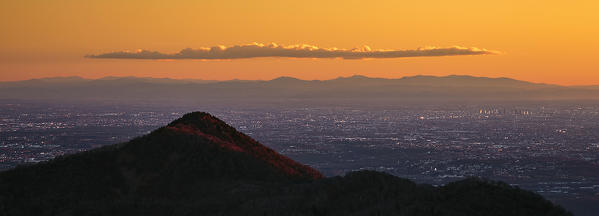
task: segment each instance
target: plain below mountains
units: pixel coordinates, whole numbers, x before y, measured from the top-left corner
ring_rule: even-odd
[[[267,102],[278,101],[329,102],[348,101],[354,103],[377,101],[387,103],[473,101],[520,101],[543,100],[599,100],[599,88],[595,86],[563,86],[533,83],[506,78],[493,78],[451,75],[443,77],[427,76],[415,76],[396,79],[371,78],[363,76],[342,77],[330,80],[301,80],[289,77],[282,77],[267,81],[253,81],[235,80],[225,81],[181,80],[150,78],[122,77],[110,77],[92,80],[75,77],[52,78],[0,83],[0,99],[37,100],[71,102],[106,101],[123,102],[157,102],[194,103],[238,101],[252,101]]]
[[[50,161],[17,168],[0,173],[0,215],[199,215],[480,215],[488,216],[499,215],[546,216],[571,214],[538,195],[504,183],[474,178],[470,178],[438,187],[416,183],[380,172],[368,171],[353,172],[341,177],[325,178],[316,170],[277,153],[207,113],[196,112],[187,114],[164,127],[130,141],[72,155],[59,157]]]

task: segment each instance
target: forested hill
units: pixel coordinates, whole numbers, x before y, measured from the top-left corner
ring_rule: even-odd
[[[503,183],[471,178],[439,187],[417,184],[411,181],[383,173],[371,171],[352,172],[340,177],[325,178],[317,171],[277,153],[207,113],[196,112],[188,114],[149,134],[130,141],[59,158],[33,165],[20,167],[0,173],[0,215],[486,215],[570,215],[566,211],[534,193],[516,188]]]

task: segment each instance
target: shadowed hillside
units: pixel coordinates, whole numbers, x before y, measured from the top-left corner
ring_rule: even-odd
[[[166,126],[131,141],[63,157],[33,165],[20,167],[0,173],[0,215],[527,215],[570,215],[566,211],[534,193],[515,188],[503,183],[471,178],[438,187],[416,184],[408,180],[373,171],[352,172],[342,177],[323,178],[319,172],[277,153],[207,113],[196,112],[185,115]]]

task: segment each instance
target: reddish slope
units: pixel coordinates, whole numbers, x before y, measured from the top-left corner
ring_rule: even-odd
[[[279,154],[273,150],[261,144],[250,137],[238,131],[219,119],[207,113],[201,112],[193,112],[185,115],[181,118],[174,121],[165,128],[178,133],[200,136],[208,140],[222,148],[227,150],[244,153],[259,160],[263,161],[285,174],[290,176],[307,177],[314,179],[318,179],[323,177],[321,173],[311,167],[298,163],[287,157]]]

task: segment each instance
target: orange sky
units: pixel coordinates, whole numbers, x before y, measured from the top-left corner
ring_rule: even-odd
[[[281,76],[291,76],[304,79],[326,79],[357,74],[375,77],[395,78],[419,74],[434,75],[458,74],[493,77],[509,77],[523,80],[566,85],[599,84],[599,59],[594,52],[599,49],[599,12],[599,2],[588,0],[558,1],[506,0],[497,2],[474,0],[435,1],[431,0],[413,1],[382,0],[360,1],[347,0],[339,1],[309,0],[298,1],[186,0],[156,1],[152,0],[21,0],[17,1],[0,1],[0,81],[59,76],[80,76],[90,78],[109,76],[131,76],[212,79],[270,79]],[[414,49],[427,46],[449,47],[456,45],[502,51],[501,55],[433,57],[358,60],[265,58],[218,61],[178,60],[173,61],[106,59],[86,59],[84,55],[126,50],[144,49],[173,53],[185,48],[241,45],[254,42],[287,44],[311,44],[323,47],[355,48],[367,45],[375,49]]]

